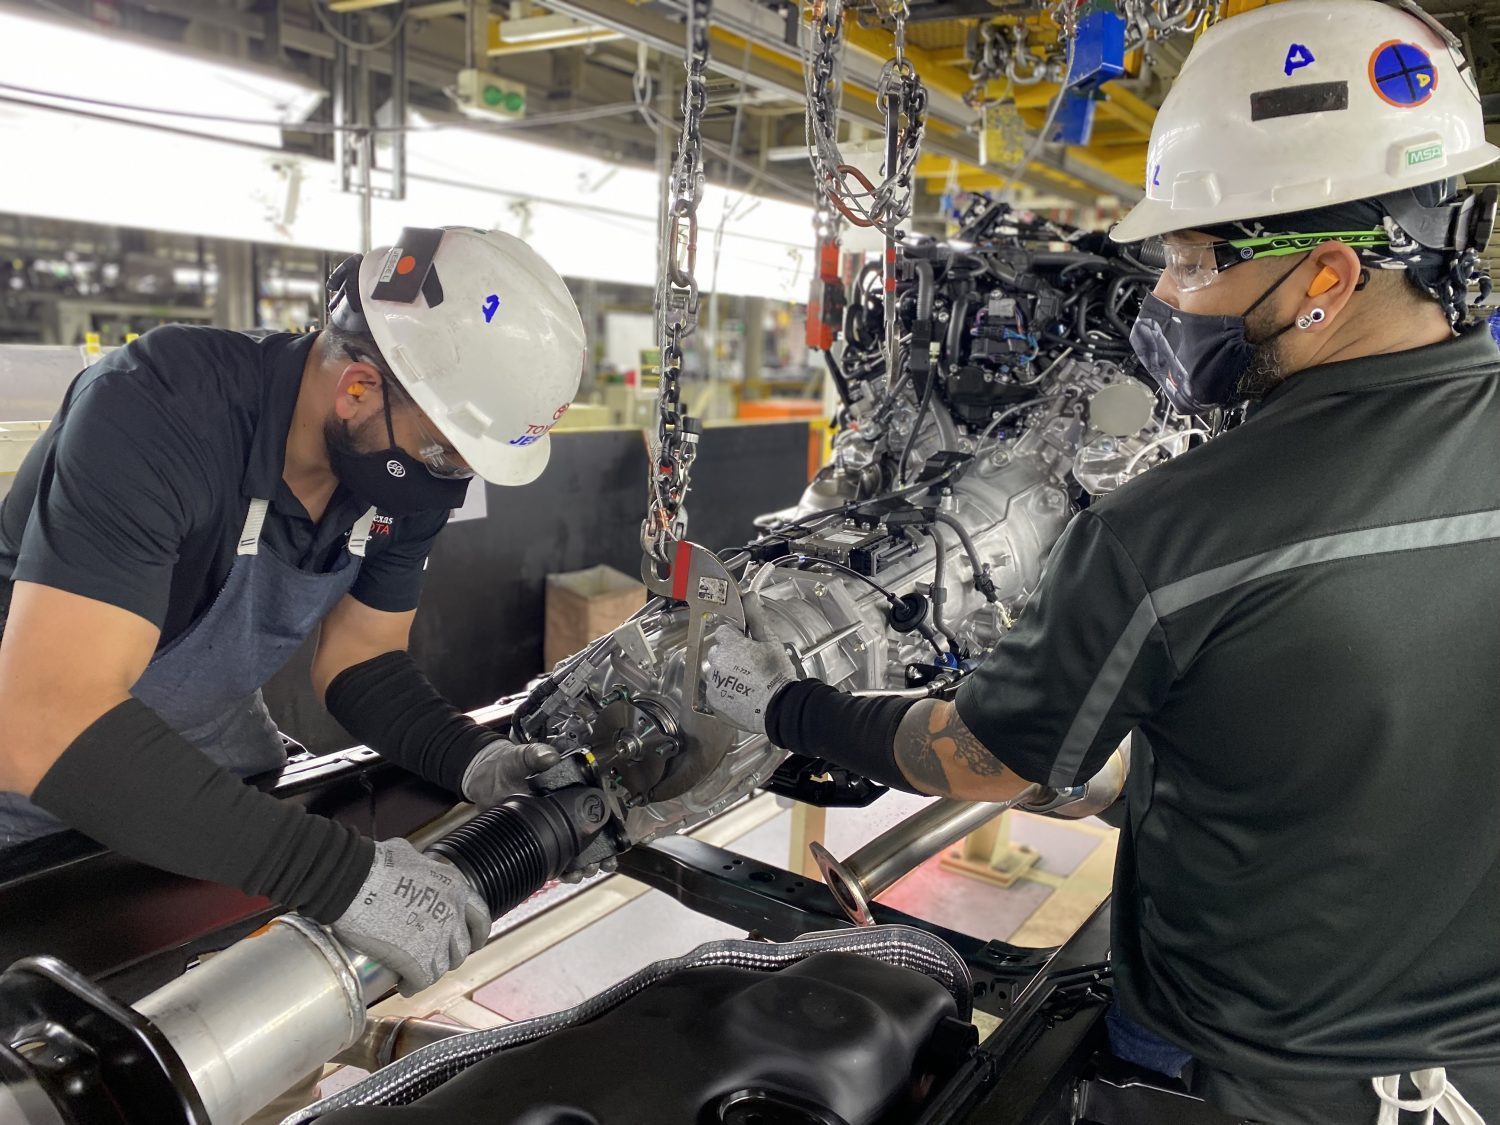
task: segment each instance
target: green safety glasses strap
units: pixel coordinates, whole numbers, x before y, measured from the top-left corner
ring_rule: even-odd
[[[1207,242],[1185,242],[1160,237],[1147,240],[1142,255],[1147,261],[1160,261],[1179,292],[1189,292],[1204,288],[1222,271],[1247,261],[1305,253],[1324,243],[1339,242],[1356,249],[1390,245],[1389,235],[1383,228],[1357,231],[1313,232],[1274,235]]]

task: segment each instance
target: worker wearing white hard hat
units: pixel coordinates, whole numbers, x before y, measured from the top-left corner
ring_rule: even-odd
[[[1147,156],[1146,197],[1110,233],[1164,269],[1131,334],[1136,353],[1174,407],[1207,415],[1250,401],[1247,441],[1259,425],[1288,427],[1259,472],[1297,461],[1296,443],[1317,435],[1291,420],[1297,395],[1330,442],[1349,419],[1360,436],[1341,448],[1356,473],[1386,495],[1361,499],[1350,479],[1330,533],[1405,519],[1414,527],[1436,528],[1453,510],[1500,505],[1500,491],[1470,497],[1460,482],[1472,472],[1496,480],[1494,452],[1459,434],[1494,431],[1496,412],[1466,397],[1496,398],[1497,355],[1486,325],[1466,325],[1470,295],[1489,296],[1490,280],[1477,261],[1494,228],[1495,192],[1459,191],[1458,177],[1494,163],[1500,150],[1486,140],[1478,88],[1456,37],[1410,0],[1390,5],[1363,0],[1289,0],[1219,24],[1194,48],[1155,121]],[[1293,1020],[1254,1009],[1276,986],[1244,988],[1239,1020],[1162,968],[1132,967],[1110,1024],[1115,1052],[1148,1066],[1190,1076],[1197,1092],[1249,1119],[1283,1122],[1439,1120],[1459,1125],[1500,1121],[1500,933],[1500,858],[1480,859],[1472,886],[1447,857],[1472,853],[1465,826],[1430,831],[1429,850],[1409,867],[1461,885],[1432,893],[1440,913],[1425,917],[1421,900],[1349,906],[1290,889],[1264,900],[1308,959],[1348,962],[1354,972],[1320,972]],[[1462,774],[1481,794],[1495,782],[1476,762],[1491,751],[1444,739],[1403,744],[1384,760],[1372,752],[1346,777],[1353,793],[1361,770],[1413,788]],[[1368,964],[1341,933],[1375,928],[1357,919],[1372,906],[1406,917],[1409,940],[1381,942],[1388,965]],[[1368,843],[1344,835],[1308,863],[1341,862],[1365,847],[1401,848],[1399,824],[1367,820]],[[1365,685],[1405,708],[1427,708],[1443,690],[1413,670],[1395,683]],[[1451,481],[1451,497],[1421,492],[1398,500],[1377,482],[1397,473],[1411,480],[1433,475]],[[1217,937],[1191,944],[1218,960],[1211,970],[1233,980],[1253,965]],[[1337,824],[1362,802],[1332,792],[1311,815]],[[1450,436],[1446,454],[1430,447],[1414,422],[1418,413]],[[1342,701],[1306,686],[1318,708],[1344,710]],[[1158,939],[1168,919],[1131,911]],[[1476,672],[1500,683],[1488,645]],[[1290,501],[1280,541],[1300,538]],[[1422,999],[1438,980],[1446,1001],[1428,1007]],[[1295,631],[1296,610],[1288,604],[1280,625]],[[1315,494],[1331,482],[1307,478],[1302,485]],[[1476,917],[1489,918],[1487,938],[1473,928]],[[1438,546],[1418,534],[1406,549]],[[1435,806],[1460,795],[1426,794]]]
[[[485,940],[490,920],[486,904],[448,865],[418,853],[403,839],[377,842],[241,782],[285,766],[288,751],[262,700],[261,687],[315,634],[312,680],[329,711],[353,736],[398,764],[483,808],[497,804],[559,758],[550,746],[513,744],[455,710],[430,684],[406,650],[430,546],[476,478],[506,486],[534,481],[547,463],[549,433],[576,393],[585,353],[581,317],[561,278],[521,241],[498,231],[407,229],[393,246],[347,260],[332,277],[328,327],[316,334],[254,337],[213,328],[159,327],[80,374],[53,423],[28,457],[0,513],[0,707],[8,721],[0,758],[0,849],[31,845],[70,827],[132,858],[187,875],[236,886],[327,923],[344,943],[391,966],[408,994],[430,984]]]
[[[1500,150],[1486,140],[1477,86],[1454,37],[1409,0],[1400,7],[1363,0],[1291,0],[1217,25],[1191,53],[1157,118],[1147,152],[1146,197],[1110,233],[1117,243],[1145,243],[1144,255],[1166,269],[1156,295],[1148,300],[1132,339],[1142,360],[1175,407],[1195,414],[1267,393],[1284,375],[1365,349],[1365,355],[1444,338],[1462,318],[1475,265],[1493,226],[1494,197],[1456,193],[1456,177],[1495,162]],[[1395,321],[1381,315],[1386,295],[1411,291],[1429,298]]]
[[[1112,234],[1166,267],[1131,336],[1144,367],[1177,410],[1201,415],[1208,441],[1093,501],[1065,529],[1024,612],[949,700],[855,695],[799,676],[781,645],[719,629],[704,703],[724,721],[896,788],[966,800],[1023,802],[1037,785],[1094,812],[1126,790],[1112,908],[1110,1045],[1152,1085],[1174,1079],[1236,1121],[1283,1125],[1500,1125],[1500,754],[1500,628],[1500,347],[1466,309],[1488,286],[1479,264],[1494,203],[1458,189],[1453,178],[1493,161],[1472,79],[1450,36],[1423,14],[1366,0],[1288,0],[1218,22],[1199,39],[1157,116],[1149,148],[1147,197]]]

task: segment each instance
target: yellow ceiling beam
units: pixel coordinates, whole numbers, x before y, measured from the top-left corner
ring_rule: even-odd
[[[1149,136],[1154,125],[1157,113],[1156,108],[1135,94],[1119,82],[1109,82],[1100,87],[1103,96],[1099,109],[1114,119],[1130,126],[1143,135]]]
[[[1001,172],[985,169],[965,162],[938,156],[924,156],[919,159],[915,174],[917,179],[923,182],[925,193],[932,195],[942,194],[953,183],[962,191],[998,191],[1014,186],[1013,181]],[[1049,166],[1033,165],[1027,172],[1028,177],[1038,175],[1055,184],[1077,190],[1088,190],[1086,185],[1075,177]]]
[[[1071,159],[1128,183],[1144,183],[1146,156],[1146,145],[1139,145],[1135,149],[1111,148],[1102,152],[1090,146],[1069,146],[1066,151]]]
[[[927,49],[927,53],[933,62],[938,65],[950,67],[966,67],[970,61],[966,47],[962,46],[935,48]]]
[[[582,28],[576,33],[544,39],[515,41],[506,40],[503,35],[502,21],[492,17],[490,22],[486,52],[489,57],[500,57],[528,53],[533,53],[619,40],[624,34],[605,28]]]
[[[952,68],[943,62],[939,53],[908,45],[905,53],[929,89],[937,90],[961,100],[973,84],[965,73],[953,73]],[[848,45],[883,62],[894,55],[894,37],[884,29],[860,27],[852,14],[845,17],[844,32]]]
[[[328,0],[327,7],[335,13],[349,13],[390,6],[398,0]]]
[[[924,154],[919,156],[914,173],[915,177],[919,179],[930,179],[946,177],[954,172],[961,165],[966,168],[970,166],[952,158],[931,154]]]

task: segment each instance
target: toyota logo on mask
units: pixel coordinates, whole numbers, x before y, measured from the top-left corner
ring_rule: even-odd
[[[403,478],[406,474],[406,470],[403,464],[397,460],[393,459],[387,461],[386,466],[387,471],[393,477],[398,478]]]

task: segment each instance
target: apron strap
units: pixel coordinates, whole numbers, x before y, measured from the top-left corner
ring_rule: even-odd
[[[349,552],[357,558],[363,558],[370,538],[371,530],[377,512],[376,508],[371,507],[356,521],[351,530],[348,545]]]
[[[237,548],[237,555],[257,555],[260,537],[269,506],[268,499],[251,499]]]
[[[1377,1125],[1396,1125],[1403,1110],[1422,1114],[1422,1125],[1433,1125],[1434,1114],[1449,1125],[1485,1125],[1483,1119],[1449,1081],[1444,1068],[1434,1068],[1412,1072],[1410,1078],[1417,1088],[1418,1096],[1413,1099],[1402,1099],[1399,1094],[1401,1075],[1374,1078],[1370,1081],[1381,1104]]]

